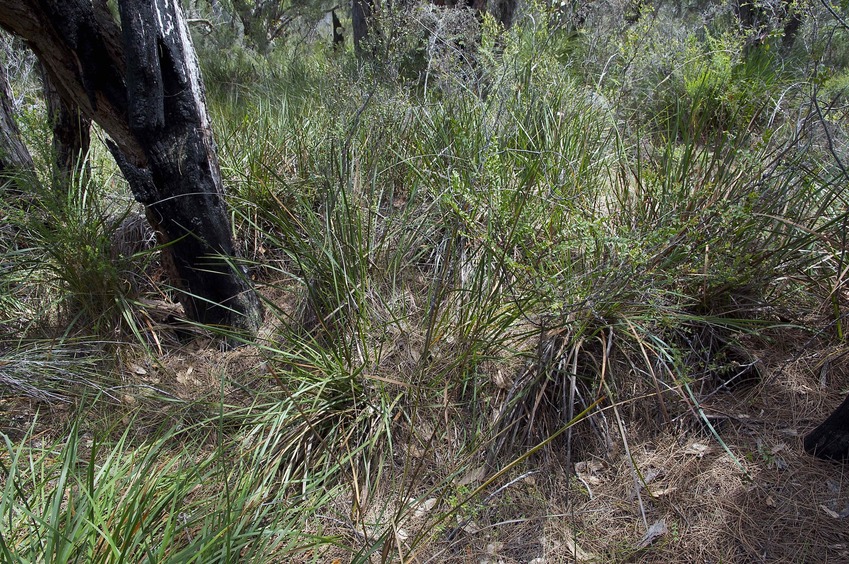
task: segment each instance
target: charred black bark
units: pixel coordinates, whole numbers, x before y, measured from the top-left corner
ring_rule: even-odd
[[[789,12],[785,20],[782,37],[782,47],[785,51],[789,51],[793,47],[800,28],[803,22],[801,13],[794,7],[787,3],[789,7]]]
[[[333,48],[337,50],[341,48],[344,43],[344,39],[343,28],[341,23],[334,8],[331,12],[331,20],[333,28],[333,33],[332,38],[333,44]]]
[[[0,196],[10,207],[18,210],[22,213],[28,214],[35,208],[36,200],[33,190],[38,184],[32,157],[23,141],[13,113],[14,108],[13,99],[5,68],[0,64]],[[22,244],[19,238],[20,231],[14,222],[10,222],[0,212],[0,245],[10,248],[17,248]]]
[[[260,324],[261,308],[257,296],[246,278],[231,265],[236,256],[200,73],[188,29],[177,0],[120,0],[121,27],[114,20],[104,0],[0,0],[0,25],[28,41],[64,100],[76,104],[83,114],[97,122],[111,138],[109,145],[137,200],[146,206],[147,215],[163,245],[163,263],[170,266],[171,282],[181,290],[179,297],[188,318],[202,323],[227,326],[254,333]]]
[[[368,39],[372,22],[374,5],[372,0],[352,0],[351,10],[352,20],[352,31],[355,53],[361,57],[366,53],[365,44]]]
[[[505,29],[509,29],[512,25],[517,5],[517,0],[489,0],[486,10],[499,22],[503,25]],[[479,7],[477,2],[473,2],[469,4],[474,8],[481,9],[482,6]]]
[[[259,322],[259,303],[253,291],[225,258],[236,256],[225,205],[219,167],[206,107],[199,69],[190,40],[188,29],[175,0],[121,0],[120,5],[126,55],[130,130],[144,149],[155,195],[146,203],[148,218],[157,230],[162,243],[169,245],[179,283],[184,290],[182,302],[188,316],[204,323],[257,327]],[[137,196],[150,196],[146,186],[138,190]]]
[[[55,160],[53,177],[54,185],[58,187],[67,187],[73,178],[86,178],[90,176],[90,167],[86,159],[90,145],[90,137],[91,119],[83,115],[79,108],[63,99],[51,81],[45,69],[41,66],[42,89],[48,115],[48,119],[53,132],[52,146]]]
[[[804,449],[809,453],[820,458],[841,461],[849,461],[849,397],[847,397],[841,405],[820,425],[804,438]]]

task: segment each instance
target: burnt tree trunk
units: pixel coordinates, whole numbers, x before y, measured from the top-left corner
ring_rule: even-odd
[[[54,159],[53,182],[56,187],[67,187],[75,178],[82,181],[90,176],[90,167],[86,159],[90,145],[90,134],[91,120],[82,114],[78,107],[65,101],[51,81],[44,68],[41,64],[40,72],[42,80],[42,90],[45,101],[48,117],[53,133],[52,149]]]
[[[341,49],[344,43],[343,28],[334,7],[331,11],[331,21],[333,28],[332,43],[334,51]]]
[[[0,196],[12,214],[27,214],[36,207],[32,189],[37,186],[37,180],[31,155],[21,138],[20,131],[14,119],[13,110],[13,99],[5,68],[0,63]],[[21,231],[18,222],[9,220],[4,210],[0,209],[0,247],[11,249],[16,249],[26,244],[20,238]]]
[[[249,283],[231,264],[236,254],[223,194],[223,188],[198,65],[185,19],[177,0],[118,0],[121,26],[115,21],[104,0],[0,0],[0,26],[24,38],[39,58],[61,96],[102,127],[111,139],[108,146],[128,181],[137,201],[146,206],[146,214],[164,245],[163,258],[188,318],[202,323],[226,326],[254,333],[260,324],[261,304]]]
[[[517,0],[490,0],[486,2],[478,0],[472,0],[470,6],[476,9],[481,9],[485,6],[487,11],[499,22],[503,25],[505,29],[509,29],[512,25],[517,5]]]
[[[849,461],[849,397],[847,397],[841,405],[821,424],[804,439],[804,447],[807,452],[821,458],[842,461]]]
[[[351,8],[352,24],[352,33],[355,51],[358,57],[362,57],[365,53],[365,44],[368,39],[372,20],[374,4],[372,0],[352,0]]]

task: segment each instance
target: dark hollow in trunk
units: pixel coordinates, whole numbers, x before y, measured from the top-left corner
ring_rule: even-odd
[[[849,461],[849,397],[847,397],[841,405],[821,424],[804,438],[804,447],[807,452],[820,458],[841,461]]]

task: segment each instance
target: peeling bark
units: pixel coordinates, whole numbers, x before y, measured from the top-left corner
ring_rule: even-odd
[[[113,18],[104,0],[0,0],[0,26],[24,38],[31,45],[63,99],[78,106],[83,114],[98,123],[112,140],[107,144],[130,185],[136,200],[146,206],[146,214],[163,244],[163,263],[170,266],[169,275],[189,318],[202,323],[227,326],[255,333],[260,323],[261,307],[252,286],[230,263],[236,255],[199,68],[185,19],[177,0],[118,0],[121,27]]]

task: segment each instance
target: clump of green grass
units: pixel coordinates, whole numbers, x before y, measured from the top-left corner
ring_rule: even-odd
[[[7,266],[2,280],[16,299],[17,311],[4,320],[23,330],[24,334],[50,328],[70,334],[82,331],[112,339],[123,333],[131,335],[138,332],[134,319],[134,301],[150,288],[147,273],[152,262],[152,237],[147,229],[125,230],[131,206],[107,207],[106,181],[87,177],[74,179],[64,188],[50,188],[32,179],[27,191],[27,208],[22,208],[13,201],[6,201],[4,213],[16,234],[17,248],[6,252],[3,257]]]
[[[142,562],[229,562],[235,559],[263,562],[286,557],[327,541],[304,534],[300,527],[313,504],[321,505],[317,490],[288,498],[281,492],[278,469],[265,447],[270,445],[247,434],[240,440],[223,437],[217,445],[208,434],[216,425],[215,421],[205,421],[178,431],[172,428],[141,441],[134,437],[133,424],[101,431],[84,428],[84,422],[75,420],[64,435],[56,440],[36,440],[32,431],[15,445],[5,439],[9,455],[0,462],[0,470],[4,476],[1,508],[0,547],[6,562],[42,561],[46,562],[131,560]]]
[[[281,259],[263,277],[300,288],[301,309],[312,311],[310,348],[332,352],[334,360],[363,383],[372,374],[398,388],[388,403],[383,387],[370,384],[355,389],[361,405],[394,405],[402,427],[388,423],[374,445],[401,433],[430,446],[446,437],[415,432],[416,422],[451,413],[469,423],[455,451],[474,452],[496,466],[554,435],[576,446],[561,430],[602,395],[616,405],[635,389],[649,397],[651,418],[667,420],[697,405],[701,393],[757,373],[757,361],[744,345],[752,335],[820,305],[837,280],[836,228],[842,217],[828,154],[804,145],[786,117],[797,97],[757,104],[758,96],[777,87],[778,75],[749,61],[726,60],[715,44],[695,46],[706,51],[673,77],[685,95],[659,119],[637,124],[625,98],[605,97],[596,84],[582,85],[579,73],[564,72],[564,50],[548,42],[540,26],[526,20],[489,52],[484,49],[476,72],[486,86],[486,97],[459,88],[439,96],[396,83],[396,95],[372,96],[362,90],[333,114],[335,127],[305,130],[297,145],[311,147],[312,158],[282,168],[280,155],[293,155],[295,133],[308,110],[311,123],[322,122],[321,85],[304,95],[314,101],[251,130],[260,139],[245,180],[262,179],[235,204],[244,226]],[[285,307],[276,309],[283,341],[304,342],[304,317]],[[384,482],[410,492],[422,475],[414,471],[405,477],[386,477]],[[612,441],[604,412],[592,418],[602,446]],[[744,97],[734,89],[752,87]]]

